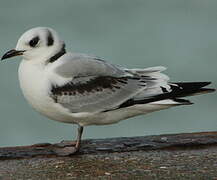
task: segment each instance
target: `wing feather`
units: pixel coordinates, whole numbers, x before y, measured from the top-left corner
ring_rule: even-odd
[[[60,77],[68,80],[63,84],[59,84],[53,80],[51,91],[51,97],[58,103],[72,112],[96,112],[105,111],[118,108],[122,104],[131,99],[138,100],[150,97],[154,95],[161,94],[165,89],[170,92],[170,87],[168,84],[169,77],[160,72],[166,69],[162,66],[143,69],[127,69],[110,64],[100,58],[83,54],[66,53],[64,56],[54,63],[54,72]]]
[[[97,57],[87,55],[83,54],[73,53],[67,53],[64,57],[60,59],[56,66],[54,70],[56,73],[64,77],[76,77],[95,76],[119,76],[123,76],[127,73],[125,71],[119,68],[114,65],[110,64],[103,60]]]
[[[97,112],[109,110],[117,108],[121,104],[131,98],[144,89],[146,84],[139,78],[123,77],[99,76],[91,76],[87,77],[80,77],[76,78],[63,86],[53,86],[51,92],[52,92],[52,96],[55,100],[55,101],[71,111],[72,112]]]

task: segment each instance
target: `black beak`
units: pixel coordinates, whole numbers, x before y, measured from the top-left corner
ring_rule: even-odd
[[[16,56],[23,55],[23,53],[26,51],[18,51],[14,49],[13,49],[9,51],[4,54],[1,59],[2,60]]]

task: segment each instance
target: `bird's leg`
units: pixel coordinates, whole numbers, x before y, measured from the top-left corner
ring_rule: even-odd
[[[71,147],[73,146],[67,146],[65,143],[65,147],[63,146],[64,147],[60,149],[56,149],[55,151],[57,155],[62,156],[66,156],[74,154],[77,152],[78,152],[78,151],[80,147],[82,134],[83,132],[83,126],[78,125],[77,139],[76,140],[75,146]]]
[[[78,151],[80,147],[82,135],[83,133],[83,126],[78,125],[78,127],[77,138],[75,147],[77,150]]]

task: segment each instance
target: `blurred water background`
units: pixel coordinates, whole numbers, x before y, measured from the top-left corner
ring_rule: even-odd
[[[167,74],[171,77],[171,81],[213,81],[213,87],[217,87],[217,0],[211,0],[122,0],[47,0],[12,0],[8,1],[1,1],[0,12],[0,54],[4,54],[8,50],[15,47],[18,38],[27,29],[38,26],[46,26],[54,28],[66,42],[67,50],[97,55],[113,63],[131,68],[135,67],[139,68],[144,67],[162,65],[168,67]],[[69,125],[49,120],[34,111],[23,98],[18,82],[17,71],[20,60],[20,57],[1,62],[0,68],[0,146],[6,146],[23,145],[42,142],[57,142],[62,140],[75,138],[76,128]],[[133,136],[157,134],[203,131],[217,131],[217,93],[207,95],[189,98],[196,103],[192,106],[184,106],[158,112],[144,116],[136,117],[110,126],[95,126],[87,127],[84,132],[84,138],[98,138],[122,136]]]

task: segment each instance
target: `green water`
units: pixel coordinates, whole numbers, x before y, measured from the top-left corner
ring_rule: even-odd
[[[67,50],[92,54],[102,57],[110,62],[128,67],[144,67],[162,65],[168,67],[167,74],[171,77],[171,81],[213,81],[213,87],[217,87],[217,0],[211,0],[117,0],[45,0],[25,0],[12,0],[8,1],[1,1],[0,12],[0,55],[8,50],[15,47],[17,39],[27,29],[38,26],[46,26],[54,28],[66,42]],[[35,112],[25,101],[19,88],[17,73],[20,58],[14,58],[5,62],[1,62],[0,69],[0,146],[22,145],[43,142],[55,142],[65,139],[71,139],[75,137],[76,130],[72,125],[64,124],[49,120]],[[84,132],[84,138],[95,138],[125,136],[133,136],[154,134],[205,131],[217,131],[217,93],[190,98],[196,105],[175,108],[158,112],[145,116],[137,117],[109,126],[97,126],[87,127]]]

